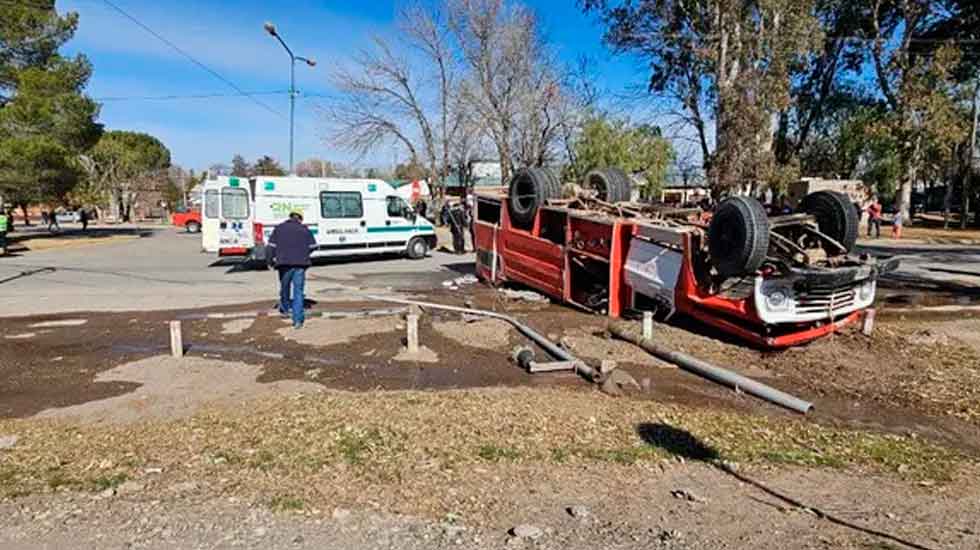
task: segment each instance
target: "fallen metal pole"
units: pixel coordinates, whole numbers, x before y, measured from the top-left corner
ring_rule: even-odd
[[[676,365],[682,369],[717,383],[768,401],[786,408],[806,415],[814,407],[811,403],[723,368],[711,364],[684,353],[668,350],[633,333],[628,326],[622,323],[611,323],[609,327],[610,333],[643,349],[658,358]]]
[[[561,361],[575,362],[576,372],[594,381],[598,379],[598,373],[592,368],[549,340],[549,339],[512,317],[495,312],[426,302],[371,295],[366,297],[373,300],[408,305],[414,305],[424,308],[435,309],[475,315],[502,320],[512,325],[520,332],[540,346],[548,354]]]

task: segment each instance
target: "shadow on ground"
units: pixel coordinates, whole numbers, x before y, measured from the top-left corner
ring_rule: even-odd
[[[674,456],[694,461],[704,462],[744,484],[748,485],[792,507],[811,512],[817,517],[843,527],[919,550],[931,550],[930,548],[888,533],[863,526],[836,516],[818,508],[808,505],[792,496],[770,487],[737,471],[726,462],[719,460],[721,456],[718,451],[688,431],[663,423],[641,423],[636,428],[637,434],[644,443],[665,451]]]
[[[84,231],[80,228],[65,228],[58,232],[52,232],[36,228],[25,231],[22,227],[18,232],[8,233],[8,241],[14,244],[23,244],[33,241],[62,240],[81,240],[106,238],[123,236],[148,237],[153,235],[158,230],[138,227],[91,227]]]

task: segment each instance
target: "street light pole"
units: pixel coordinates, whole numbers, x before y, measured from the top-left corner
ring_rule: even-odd
[[[309,66],[313,68],[316,64],[315,60],[301,56],[294,55],[292,51],[286,44],[278,32],[274,24],[270,22],[266,22],[263,29],[278,40],[290,57],[290,86],[289,93],[290,101],[289,132],[289,170],[290,174],[294,173],[294,123],[296,91],[295,84],[295,65],[297,60],[305,62]]]

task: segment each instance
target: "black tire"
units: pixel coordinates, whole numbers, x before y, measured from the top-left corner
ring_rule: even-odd
[[[426,256],[430,248],[428,239],[421,237],[415,237],[408,242],[406,255],[411,259],[421,259]]]
[[[185,226],[185,230],[189,233],[198,233],[201,231],[201,227],[199,223],[191,221],[193,222],[188,222]]]
[[[769,223],[764,207],[755,198],[740,196],[733,196],[720,203],[715,211],[708,229],[709,249],[712,264],[719,274],[726,277],[745,275],[757,271],[765,260],[769,245]]]
[[[543,205],[546,200],[560,198],[561,194],[561,188],[560,181],[551,171],[544,168],[522,168],[517,171],[511,179],[509,185],[508,210],[512,225],[522,229],[532,229],[538,208]]]
[[[859,228],[859,217],[854,205],[846,194],[833,191],[818,191],[805,196],[800,206],[802,211],[815,217],[820,231],[844,246],[848,253],[852,250],[857,240]]]
[[[583,184],[583,188],[596,191],[599,199],[610,203],[627,202],[631,199],[631,182],[629,176],[622,170],[618,168],[605,168],[591,171],[586,175]]]

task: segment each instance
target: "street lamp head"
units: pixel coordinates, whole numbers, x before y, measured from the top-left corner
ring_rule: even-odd
[[[307,64],[311,67],[317,66],[316,65],[316,61],[312,59],[306,59]]]
[[[277,32],[276,28],[274,24],[270,22],[265,22],[264,24],[264,28],[269,34],[273,36],[277,36]]]

